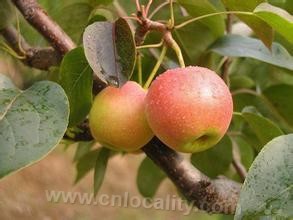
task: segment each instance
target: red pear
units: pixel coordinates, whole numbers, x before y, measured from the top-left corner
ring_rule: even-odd
[[[95,98],[92,108],[90,112],[89,120],[91,132],[95,139],[103,145],[112,149],[121,150],[129,152],[136,151],[147,143],[153,137],[153,133],[150,128],[147,122],[144,111],[144,103],[146,92],[139,84],[129,81],[120,88],[110,87],[110,86],[101,91]]]
[[[224,135],[228,128],[232,117],[233,109],[233,104],[231,94],[228,88],[224,82],[216,73],[209,69],[201,67],[192,67],[178,68],[168,70],[156,78],[150,87],[146,99],[146,116],[150,126],[157,137],[167,145],[177,151],[181,152],[192,153],[206,150],[216,144]]]

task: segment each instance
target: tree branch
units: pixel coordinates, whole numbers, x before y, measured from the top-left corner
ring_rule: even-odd
[[[244,165],[242,164],[241,159],[241,155],[239,151],[239,147],[235,140],[231,139],[232,141],[232,155],[233,157],[232,164],[239,176],[243,183],[245,180],[247,175],[247,171]]]
[[[245,168],[240,161],[234,158],[233,159],[232,163],[233,165],[233,166],[241,179],[244,183],[245,180],[247,175],[247,172]]]
[[[8,26],[0,31],[0,32],[4,38],[15,52],[19,55],[25,57],[22,61],[27,65],[34,68],[43,70],[47,70],[52,66],[58,66],[61,61],[62,57],[59,52],[58,52],[54,49],[50,47],[44,48],[39,48],[31,47],[25,40],[17,31],[14,27],[10,26]],[[21,49],[19,47],[20,45]]]
[[[170,178],[188,200],[200,209],[210,212],[215,213],[234,214],[240,190],[240,184],[230,180],[222,178],[214,180],[210,179],[194,167],[179,154],[169,148],[156,138],[154,138],[146,145],[142,149]],[[55,22],[53,22],[34,0],[12,0],[14,3],[24,15],[27,20],[51,43],[54,48],[62,54],[64,54],[75,47],[74,43],[70,39]],[[82,130],[81,134],[77,134],[73,139],[76,141],[81,140],[92,140],[87,121],[78,127]],[[152,26],[153,30],[157,30],[158,27]],[[104,87],[100,86],[97,90],[98,91]]]
[[[11,0],[14,4],[19,10],[23,15],[25,19],[49,41],[53,47],[63,55],[64,54],[74,48],[75,48],[75,43],[71,39],[61,28],[57,23],[53,21],[43,9],[39,5],[36,0]]]
[[[212,213],[233,214],[235,211],[241,185],[231,180],[224,178],[213,180],[210,179],[193,166],[179,154],[166,146],[159,139],[155,137],[145,146],[142,149],[150,159],[152,159],[168,176],[187,199],[187,200],[200,209]]]

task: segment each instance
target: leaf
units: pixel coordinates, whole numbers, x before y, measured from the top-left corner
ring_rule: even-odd
[[[292,126],[293,126],[293,102],[292,104],[293,96],[293,86],[291,85],[279,84],[281,85],[278,85],[272,86],[263,91],[264,96],[271,102],[273,108],[277,110],[281,116],[282,117]]]
[[[166,177],[166,175],[154,164],[152,160],[147,157],[142,161],[142,162],[137,173],[137,183],[138,189],[142,196],[146,197],[147,198],[152,198],[155,194],[158,188],[161,183]]]
[[[274,139],[265,146],[254,161],[250,169],[247,177],[242,188],[238,202],[234,220],[251,219],[259,219],[265,216],[269,216],[273,219],[288,219],[293,216],[293,201],[292,197],[293,193],[293,146],[293,134],[285,135]]]
[[[291,43],[293,43],[293,16],[288,13],[288,12],[280,8],[271,5],[267,3],[262,3],[255,8],[254,13],[263,20],[271,26],[278,32],[282,35]]]
[[[98,5],[102,5],[100,4],[104,5],[108,5],[114,1],[112,0],[89,0],[89,2],[93,5],[97,6]]]
[[[247,121],[249,125],[263,145],[264,145],[271,140],[276,137],[283,135],[283,133],[281,129],[275,124],[270,120],[258,114],[253,113],[249,112],[245,112],[245,108],[243,113],[242,111],[242,114],[243,118]]]
[[[94,141],[81,141],[83,142],[78,142],[78,143],[74,157],[73,161],[76,162],[82,158],[82,157],[88,153],[93,146],[94,145]]]
[[[92,71],[85,58],[83,48],[79,47],[72,50],[65,55],[62,61],[60,71],[60,83],[65,91],[68,97],[70,105],[70,111],[69,126],[74,126],[80,122],[86,117],[90,110],[92,103],[92,92],[93,82]]]
[[[249,77],[245,75],[232,74],[230,77],[230,89],[233,90],[243,88],[251,88],[255,86],[255,82]]]
[[[60,10],[58,12],[56,16],[55,15],[56,19],[61,26],[64,30],[75,42],[79,42],[81,39],[82,32],[83,32],[87,24],[88,20],[89,17],[93,8],[92,6],[86,3],[83,3],[79,2],[77,3],[73,3],[64,7]]]
[[[240,153],[241,159],[241,163],[247,168],[245,169],[249,169],[254,159],[254,151],[250,144],[243,138],[240,136],[235,136],[237,137],[233,137],[233,139],[237,144]]]
[[[178,0],[178,3],[184,8],[185,8],[189,15],[193,17],[197,17],[202,15],[209,14],[217,12],[216,8],[207,0]],[[199,22],[207,26],[210,30],[215,36],[220,36],[224,34],[225,26],[224,20],[222,16],[218,15],[220,16],[216,16],[204,19],[200,21]]]
[[[198,64],[201,56],[207,51],[208,47],[212,45],[216,40],[219,36],[213,34],[209,28],[201,23],[192,23],[180,29],[175,29],[174,32],[174,37],[177,42],[182,49],[182,51],[184,55],[185,61],[187,65],[191,65]],[[194,43],[196,42],[201,42],[199,43]]]
[[[288,13],[292,14],[293,12],[293,4],[292,0],[281,0],[283,1],[277,0],[268,0],[269,3],[275,6],[282,8],[288,12]]]
[[[77,174],[74,182],[77,183],[92,169],[96,166],[95,165],[98,153],[99,153],[100,149],[98,149],[90,151],[87,153],[77,161],[76,166]]]
[[[12,4],[7,0],[0,0],[0,6],[1,4],[0,11],[0,30],[6,27],[13,22],[13,20],[15,12],[14,12]]]
[[[52,82],[46,81],[37,82],[26,90],[22,91],[15,87],[9,79],[5,76],[0,74],[0,179],[10,173],[32,164],[47,155],[61,140],[66,130],[68,122],[69,110],[68,101],[65,93],[61,87],[57,84]]]
[[[187,65],[194,65],[200,63],[200,58],[210,45],[215,42],[215,40],[224,34],[225,25],[223,16],[216,16],[194,22],[182,28],[174,30],[174,37],[182,49],[185,60]],[[217,12],[215,8],[209,1],[205,0],[181,0],[177,2],[179,2],[181,6],[185,8],[190,16],[184,17],[180,17],[175,21],[179,24],[193,17],[197,17],[206,14]]]
[[[192,164],[205,174],[212,178],[217,177],[217,176],[222,174],[227,170],[228,170],[230,165],[232,162],[232,143],[228,136],[224,136],[218,144],[217,144],[213,147],[205,151],[197,153],[192,154],[191,159]]]
[[[258,152],[262,149],[263,145],[261,143],[259,139],[255,133],[251,128],[249,125],[250,124],[244,124],[244,125],[241,132],[242,132],[242,135],[246,142],[253,147],[256,152]]]
[[[119,18],[115,23],[107,22],[96,22],[88,26],[85,31],[83,37],[83,41],[85,50],[85,54],[88,61],[91,67],[97,76],[103,81],[112,85],[121,87],[126,81],[130,79],[135,65],[135,61],[136,49],[133,36],[130,28],[126,20]]]
[[[115,42],[117,53],[117,62],[120,62],[122,74],[124,77],[125,75],[127,80],[129,80],[130,79],[134,69],[135,65],[136,53],[136,49],[134,39],[129,25],[125,19],[120,18],[114,23],[115,37]],[[119,83],[121,81],[120,85],[124,81],[120,80],[119,79]]]
[[[268,48],[264,47],[262,43],[258,40],[253,38],[236,35],[228,35],[221,38],[210,47],[212,51],[224,56],[239,57],[249,57],[281,67],[291,70],[293,70],[293,58],[283,46],[278,43],[273,43],[272,45],[271,52]]]
[[[96,195],[100,188],[103,182],[107,166],[107,164],[111,154],[111,150],[108,149],[103,147],[104,148],[101,148],[97,156],[95,167],[94,180],[94,194]]]
[[[265,22],[261,19],[255,16],[243,15],[237,15],[237,18],[238,17],[250,27],[266,46],[266,47],[271,48],[272,43],[273,39],[273,31],[271,27]],[[260,3],[265,2],[265,0],[247,0],[243,1],[235,0],[222,0],[222,1],[227,8],[232,11],[248,11],[252,12]]]
[[[107,21],[111,21],[115,19],[112,17],[114,17],[113,13],[109,10],[104,8],[98,8],[96,9],[92,12],[87,25],[89,25],[95,22]]]
[[[214,8],[215,7],[220,11],[224,11],[225,9],[225,8],[222,2],[220,1],[222,0],[209,0],[210,3],[213,4]]]

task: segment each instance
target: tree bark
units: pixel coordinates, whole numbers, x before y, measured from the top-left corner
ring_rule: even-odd
[[[162,143],[159,139],[155,137],[145,146],[142,149],[150,159],[152,159],[158,166],[158,167],[164,171],[177,187],[190,203],[195,206],[210,213],[216,213],[233,214],[235,211],[237,202],[239,195],[241,184],[235,182],[224,177],[214,180],[212,180],[206,176],[193,166],[190,162],[186,160],[179,154]]]
[[[23,15],[26,20],[43,36],[49,41],[54,48],[62,54],[64,54],[74,48],[75,48],[75,44],[69,36],[62,30],[60,26],[49,17],[45,10],[40,7],[36,0],[11,0],[14,4],[19,10]]]

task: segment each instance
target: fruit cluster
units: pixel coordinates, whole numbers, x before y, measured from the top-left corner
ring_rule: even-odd
[[[233,109],[232,97],[228,88],[222,79],[214,71],[201,67],[188,67],[167,70],[154,80],[148,91],[144,90],[140,85],[135,82],[129,81],[120,88],[108,87],[96,96],[89,117],[91,132],[95,139],[103,145],[112,149],[120,150],[131,152],[138,150],[148,142],[155,135],[164,143],[171,148],[179,152],[192,153],[205,150],[213,146],[223,137],[229,126],[232,117]]]

